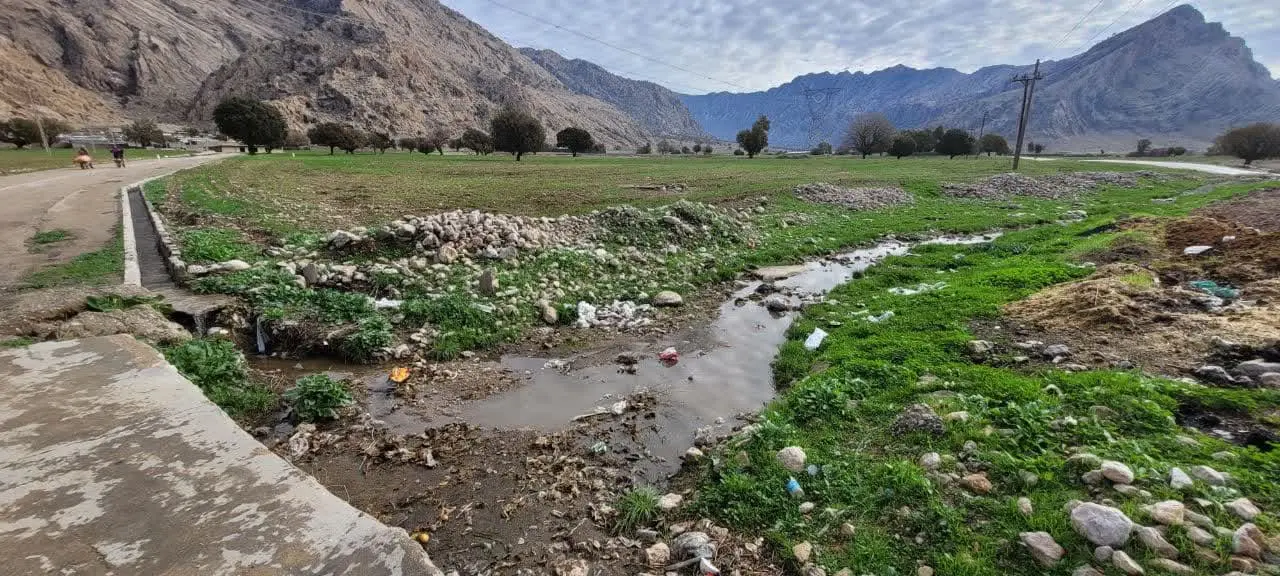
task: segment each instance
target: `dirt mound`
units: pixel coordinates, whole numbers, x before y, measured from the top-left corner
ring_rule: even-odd
[[[799,185],[794,190],[795,195],[810,202],[829,204],[840,206],[854,210],[872,210],[893,206],[914,203],[914,196],[899,187],[867,188],[846,188],[822,182]]]
[[[1197,210],[1192,214],[1235,223],[1269,233],[1280,232],[1280,187],[1253,192],[1243,197],[1224,202],[1220,202]]]
[[[1009,304],[1005,310],[1012,315],[1046,330],[1082,330],[1091,327],[1107,327],[1111,329],[1132,330],[1143,324],[1151,309],[1174,309],[1183,307],[1175,297],[1166,296],[1154,273],[1134,265],[1119,263],[1104,266],[1085,280],[1049,288],[1027,299]]]
[[[1031,177],[1017,173],[999,174],[978,182],[957,184],[953,183],[946,183],[942,185],[944,195],[962,198],[991,199],[1002,199],[1014,196],[1027,196],[1052,199],[1068,198],[1083,193],[1090,192],[1103,185],[1130,187],[1137,185],[1139,177],[1160,177],[1156,173],[1144,171],[1126,173],[1118,172],[1075,172]]]
[[[1230,241],[1223,238],[1239,239],[1243,237],[1258,235],[1256,231],[1232,222],[1206,217],[1194,216],[1187,218],[1170,221],[1166,224],[1164,233],[1166,246],[1171,249],[1180,252],[1186,247],[1203,245],[1214,246],[1220,246]]]

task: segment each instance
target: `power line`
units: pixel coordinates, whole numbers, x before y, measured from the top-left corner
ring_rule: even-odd
[[[1086,14],[1077,21],[1075,25],[1064,34],[1057,43],[1054,48],[1054,50],[1061,46],[1063,42],[1083,24],[1089,17],[1105,0],[1099,0]]]

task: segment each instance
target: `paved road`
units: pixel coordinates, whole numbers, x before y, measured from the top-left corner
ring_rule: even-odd
[[[115,227],[119,222],[118,190],[122,185],[228,157],[232,154],[216,154],[185,157],[131,161],[125,169],[116,169],[108,158],[98,158],[98,167],[92,171],[72,168],[41,171],[0,177],[0,291],[13,289],[25,274],[38,267],[67,261],[78,255],[99,249],[110,241]],[[31,253],[27,243],[37,231],[57,229],[68,230],[74,239],[50,245],[38,253]]]
[[[1099,159],[1095,160],[1082,160],[1086,162],[1128,164],[1141,165],[1164,168],[1190,170],[1214,174],[1235,176],[1266,175],[1270,173],[1263,171],[1257,171],[1218,165],[1186,162],[1138,160],[1116,159]],[[1032,160],[1041,161],[1055,161],[1059,158],[1037,158],[1033,157]]]

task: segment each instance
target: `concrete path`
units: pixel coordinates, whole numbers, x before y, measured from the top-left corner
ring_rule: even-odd
[[[64,262],[84,253],[98,250],[112,240],[115,227],[119,222],[119,189],[122,185],[229,157],[233,154],[211,154],[156,160],[133,159],[125,169],[115,168],[105,150],[94,171],[69,168],[0,176],[0,291],[11,289],[25,274],[40,266]],[[37,231],[65,229],[74,236],[71,240],[49,245],[39,253],[32,253],[26,244]]]
[[[1108,163],[1141,165],[1164,168],[1189,170],[1221,175],[1238,176],[1261,175],[1265,176],[1270,174],[1264,171],[1257,171],[1211,164],[1186,162],[1118,159],[1095,159],[1093,160],[1081,160],[1085,162]],[[1033,157],[1028,159],[1039,161],[1054,161],[1060,158]]]
[[[0,556],[3,574],[172,575],[441,575],[420,547],[401,529],[391,528],[349,506],[312,479],[256,442],[164,361],[158,352],[127,335],[48,343],[0,352]]]

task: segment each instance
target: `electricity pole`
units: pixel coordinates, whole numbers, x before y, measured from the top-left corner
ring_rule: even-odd
[[[1017,171],[1024,141],[1024,136],[1028,121],[1036,81],[1043,78],[1038,71],[1040,61],[1037,60],[1032,75],[1024,74],[1013,78],[1012,82],[1022,83],[1024,91],[1022,105],[1019,118],[1017,140],[1013,162],[1013,170]]]

